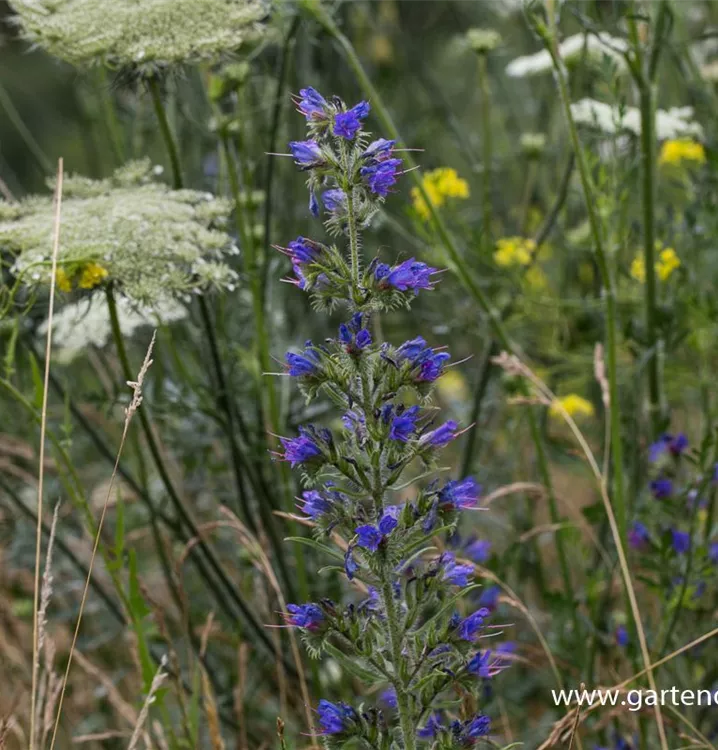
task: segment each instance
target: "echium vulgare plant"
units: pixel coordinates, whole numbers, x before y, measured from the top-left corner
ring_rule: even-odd
[[[480,488],[473,478],[428,482],[435,470],[437,453],[460,435],[456,421],[439,422],[425,406],[451,355],[431,348],[421,336],[397,346],[373,341],[371,316],[402,304],[408,307],[420,289],[431,290],[437,269],[411,258],[390,266],[377,258],[362,263],[360,236],[403,171],[393,140],[371,140],[363,125],[371,106],[364,101],[349,109],[339,98],[326,99],[312,88],[303,89],[296,103],[307,122],[309,140],[289,143],[296,164],[308,175],[311,212],[318,216],[323,203],[327,233],[347,241],[348,250],[300,237],[281,250],[292,260],[295,276],[291,280],[322,308],[344,307],[349,321],[339,326],[338,337],[317,345],[307,341],[301,352],[286,354],[287,369],[309,401],[323,390],[342,411],[342,428],[334,431],[318,425],[301,426],[298,437],[282,438],[278,457],[301,469],[305,486],[299,506],[314,526],[318,537],[311,543],[344,564],[335,566],[366,598],[347,605],[326,600],[287,607],[286,624],[299,630],[312,657],[327,651],[373,688],[382,689],[388,712],[321,699],[317,709],[319,730],[328,749],[357,747],[411,750],[420,746],[441,749],[472,747],[489,737],[490,718],[475,711],[479,695],[488,680],[507,664],[503,648],[480,648],[479,640],[489,635],[486,607],[459,614],[462,597],[479,587],[471,582],[473,567],[432,545],[432,539],[455,528],[460,510],[478,505]],[[411,501],[401,503],[397,493],[409,486],[405,471],[423,465],[413,477],[424,484]],[[323,542],[330,537],[347,541],[342,552]]]

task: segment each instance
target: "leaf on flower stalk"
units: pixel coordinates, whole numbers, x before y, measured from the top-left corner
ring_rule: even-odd
[[[452,610],[458,601],[467,594],[478,589],[482,588],[482,584],[472,584],[462,589],[453,596],[446,600],[436,613],[429,618],[429,619],[413,633],[417,636],[425,632],[447,612]]]
[[[378,671],[374,669],[362,662],[361,664],[349,657],[340,650],[328,642],[325,646],[326,651],[340,663],[346,670],[369,686],[379,683],[385,683],[387,678]]]

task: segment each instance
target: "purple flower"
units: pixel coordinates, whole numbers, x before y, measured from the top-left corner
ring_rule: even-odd
[[[356,719],[356,714],[353,708],[342,702],[334,704],[323,699],[319,701],[317,710],[321,729],[321,734],[328,735],[339,734],[344,733],[351,729]]]
[[[307,120],[317,120],[326,118],[326,109],[327,103],[323,96],[312,87],[308,87],[300,90],[300,98],[297,103],[299,111],[304,114]]]
[[[712,541],[709,546],[709,550],[708,554],[709,558],[714,564],[718,564],[718,541]]]
[[[635,549],[644,549],[650,540],[650,535],[645,525],[640,522],[635,521],[628,533],[628,542],[631,547]]]
[[[403,507],[396,505],[391,506],[387,506],[379,521],[378,526],[380,532],[385,536],[395,529],[398,525],[398,517]]]
[[[655,442],[649,448],[649,461],[654,464],[667,451],[676,457],[681,455],[688,447],[689,443],[687,437],[683,432],[676,435],[665,433]]]
[[[400,412],[398,411],[393,417],[389,433],[389,438],[396,441],[407,442],[416,430],[416,421],[419,415],[419,406],[413,406]]]
[[[443,726],[441,722],[441,714],[438,712],[433,712],[428,719],[425,725],[417,730],[417,737],[421,739],[431,739],[436,737],[437,733],[443,729]]]
[[[316,375],[318,371],[318,366],[321,360],[319,353],[312,345],[311,341],[308,341],[302,354],[297,354],[290,352],[286,353],[285,357],[289,375],[293,377],[306,377]]]
[[[288,144],[296,165],[309,167],[321,164],[324,160],[319,144],[314,140],[308,140],[306,141],[290,141]]]
[[[353,548],[354,547],[350,546],[345,554],[345,559],[344,566],[347,577],[351,582],[359,569],[359,566],[353,556]]]
[[[443,569],[442,580],[452,585],[463,587],[469,585],[469,577],[473,576],[474,570],[473,566],[468,564],[460,564],[456,562],[455,554],[446,551],[438,560]]]
[[[387,160],[391,157],[396,141],[381,138],[371,142],[362,155],[372,163],[379,163]]]
[[[375,270],[375,277],[381,288],[393,287],[401,291],[425,289],[430,290],[434,288],[430,276],[439,270],[411,258],[396,266],[390,267],[386,264],[378,264]]]
[[[467,671],[480,677],[486,679],[490,679],[511,665],[505,657],[505,653],[510,653],[511,649],[505,647],[512,644],[503,644],[495,650],[487,650],[476,653],[469,662],[467,666]]]
[[[315,490],[310,490],[302,493],[302,504],[298,506],[301,511],[311,518],[316,520],[321,516],[329,512],[332,507],[331,501]]]
[[[320,213],[320,208],[319,203],[316,197],[314,190],[310,190],[309,205],[309,209],[311,214],[316,218],[318,218]]]
[[[398,701],[396,691],[392,686],[382,692],[379,699],[381,703],[392,709],[396,709],[398,706]]]
[[[289,461],[292,468],[299,464],[306,463],[321,456],[322,452],[314,438],[305,429],[300,427],[300,435],[295,438],[279,438],[284,449],[283,460]]]
[[[673,492],[673,484],[671,479],[663,477],[665,478],[659,478],[650,482],[650,489],[653,495],[657,499],[665,499],[670,497]]]
[[[433,382],[443,374],[444,363],[450,359],[450,354],[446,352],[436,352],[428,346],[422,337],[417,338],[406,342],[396,349],[399,360],[409,362],[412,371],[416,368],[415,380],[423,382]]]
[[[289,243],[287,249],[292,261],[301,264],[307,264],[316,262],[319,258],[322,252],[323,246],[319,243],[309,239],[300,236]]]
[[[465,554],[472,560],[477,563],[483,563],[488,559],[491,547],[491,542],[488,540],[478,540],[478,539],[468,543],[464,549]]]
[[[615,631],[615,640],[617,645],[621,647],[626,647],[629,642],[629,634],[627,629],[625,625],[619,625]]]
[[[438,496],[441,507],[448,510],[475,507],[481,492],[481,486],[471,477],[467,477],[462,480],[451,480],[438,492]]]
[[[456,437],[455,432],[458,425],[453,419],[448,421],[436,429],[423,435],[420,442],[424,445],[429,445],[433,447],[440,448],[444,447]]]
[[[388,159],[378,163],[362,167],[360,171],[361,176],[365,179],[371,192],[382,197],[388,195],[390,189],[397,181],[399,172],[398,171],[402,164],[402,159]]]
[[[327,190],[322,195],[322,200],[327,211],[333,214],[338,214],[343,212],[346,204],[346,195],[343,190],[337,188],[335,189]]]
[[[287,614],[284,614],[285,621],[289,625],[314,632],[318,631],[324,623],[325,619],[324,613],[318,605],[313,603],[309,603],[303,605],[287,604]]]
[[[366,102],[362,101],[347,111],[336,114],[334,120],[334,126],[333,130],[334,134],[349,140],[353,139],[361,128],[361,120],[365,119],[369,113],[370,109],[370,105]]]
[[[372,339],[371,334],[367,328],[363,327],[365,323],[365,315],[359,312],[354,314],[352,318],[348,324],[341,324],[339,328],[339,339],[344,345],[347,352],[351,354],[357,354],[372,343]]]
[[[458,626],[459,637],[463,640],[470,641],[474,640],[483,627],[485,619],[490,613],[487,608],[480,608],[472,614],[461,620]]]
[[[368,524],[357,527],[355,531],[358,537],[357,545],[373,552],[377,551],[379,545],[384,538],[382,534],[376,526],[369,524]]]
[[[671,529],[672,543],[672,547],[677,554],[684,554],[688,552],[690,548],[691,540],[690,533],[674,529]]]
[[[489,733],[491,725],[489,716],[477,716],[470,720],[463,723],[455,722],[452,726],[452,730],[460,743],[464,746],[474,746],[474,740],[487,736]]]
[[[496,608],[501,590],[498,585],[492,585],[483,589],[478,600],[479,605],[488,609],[491,611]]]

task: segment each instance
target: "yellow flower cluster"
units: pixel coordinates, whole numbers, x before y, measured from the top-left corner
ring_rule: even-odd
[[[666,281],[681,264],[679,257],[673,248],[665,248],[660,251],[658,258],[655,264],[655,270],[659,280]],[[635,257],[631,265],[630,273],[635,280],[641,283],[645,283],[646,275],[644,256],[640,255]]]
[[[91,289],[99,285],[108,275],[107,269],[97,263],[91,262],[82,267],[77,282],[77,286],[82,289]],[[64,268],[60,267],[56,269],[56,286],[60,291],[68,293],[72,291],[73,285],[73,278]]]
[[[459,177],[455,169],[446,167],[441,167],[426,173],[422,180],[422,186],[433,206],[438,207],[443,206],[447,199],[467,199],[470,194],[469,186],[466,180]],[[430,210],[420,190],[416,186],[410,190],[414,209],[421,218],[426,221],[430,216]]]
[[[590,417],[594,415],[594,408],[592,403],[577,394],[573,393],[557,399],[550,407],[549,411],[550,417],[559,418],[563,415],[562,409],[572,417]]]
[[[528,238],[518,237],[510,237],[497,240],[496,250],[494,254],[494,260],[496,264],[502,267],[507,267],[519,265],[528,265],[531,261],[532,256],[536,249],[536,244],[534,240]]]
[[[700,164],[705,163],[706,159],[705,150],[702,144],[688,139],[666,140],[662,146],[658,162],[662,165],[668,164],[673,165],[678,165],[684,161],[691,161]]]

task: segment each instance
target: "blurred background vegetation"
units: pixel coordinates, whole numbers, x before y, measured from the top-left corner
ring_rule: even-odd
[[[474,473],[488,492],[523,482],[459,528],[460,537],[488,540],[492,550],[482,564],[504,583],[496,617],[517,645],[515,665],[487,690],[485,711],[492,715],[497,743],[539,747],[565,712],[549,700],[557,681],[546,648],[565,686],[615,684],[640,668],[635,635],[619,644],[615,633],[630,621],[620,589],[608,527],[593,479],[568,429],[490,362],[502,347],[467,275],[493,310],[501,310],[508,337],[575,416],[600,462],[609,462],[601,379],[596,377],[595,346],[605,336],[602,289],[575,163],[552,72],[513,78],[505,70],[511,61],[543,49],[528,17],[536,10],[514,0],[307,2],[269,5],[259,37],[219,59],[155,70],[150,77],[116,66],[71,67],[21,38],[10,6],[0,2],[0,177],[5,204],[44,194],[62,156],[65,172],[103,180],[130,159],[149,158],[170,186],[173,170],[150,91],[155,82],[179,147],[185,188],[226,197],[236,208],[227,229],[241,252],[228,261],[239,277],[235,288],[183,300],[188,317],[161,327],[142,408],[147,423],[134,422],[109,511],[64,709],[59,746],[124,747],[161,654],[170,653],[171,676],[151,712],[151,741],[158,747],[217,747],[215,712],[228,748],[280,747],[275,722],[281,716],[288,748],[310,746],[290,640],[277,626],[284,602],[343,597],[337,579],[315,573],[327,560],[282,538],[305,532],[287,516],[299,489],[281,465],[270,461],[274,433],[293,434],[303,420],[322,421],[321,406],[308,409],[286,378],[269,378],[292,346],[334,335],[342,316],[317,316],[297,288],[280,282],[291,269],[271,246],[320,232],[308,210],[306,188],[291,159],[267,156],[304,137],[304,120],[293,112],[291,93],[309,85],[352,103],[375,93],[371,128],[386,138],[388,113],[430,184],[432,170],[443,169],[444,184],[433,195],[460,263],[447,263],[446,239],[426,214],[407,174],[364,242],[367,255],[415,257],[448,270],[436,290],[405,312],[381,317],[382,334],[395,343],[420,334],[461,361],[439,384],[440,402],[464,425],[477,425],[445,458],[454,475]],[[561,5],[561,37],[599,30],[626,41],[629,17],[661,48],[655,107],[692,107],[690,120],[701,125],[700,159],[662,158],[665,139],[656,143],[654,238],[680,260],[659,281],[655,313],[660,349],[647,347],[645,285],[635,264],[645,235],[640,139],[626,132],[580,131],[617,288],[620,409],[629,522],[655,515],[648,447],[663,432],[685,431],[694,449],[688,464],[675,468],[676,497],[657,522],[661,534],[686,521],[686,498],[715,457],[717,163],[716,152],[718,3],[689,0],[645,4],[610,0],[565,1]],[[10,748],[27,746],[39,415],[47,287],[35,285],[4,297],[0,334],[4,388],[0,393],[0,649],[0,720],[16,719],[5,740]],[[128,372],[115,340],[52,366],[45,518],[61,498],[50,623],[59,674],[64,670],[97,519],[104,503],[128,399]],[[716,627],[716,570],[710,566],[715,488],[702,486],[705,498],[689,528],[698,551],[694,563],[671,556],[669,539],[648,560],[630,559],[655,660]],[[571,101],[590,97],[621,109],[640,103],[635,81],[609,58],[583,56],[570,67]],[[665,666],[660,683],[716,688],[715,644],[710,641]],[[320,663],[304,659],[312,705],[321,697],[354,700],[362,682],[326,656]],[[638,734],[643,715],[605,712],[584,724],[584,746],[616,746]],[[714,713],[685,709],[691,727],[667,713],[668,724],[711,748],[718,731]],[[151,333],[146,325],[124,340],[132,377],[139,370]],[[649,360],[659,361],[662,412],[656,423],[647,407]],[[498,46],[477,55],[466,32],[474,27],[498,31]],[[12,252],[0,239],[4,286],[15,289]],[[251,539],[257,538],[278,578],[274,587]],[[58,298],[58,310],[91,294],[77,289]],[[247,531],[228,525],[220,504],[237,513]],[[569,593],[556,546],[560,537],[568,565]],[[662,7],[670,20],[659,38],[655,23]],[[675,579],[691,581],[677,593]]]

